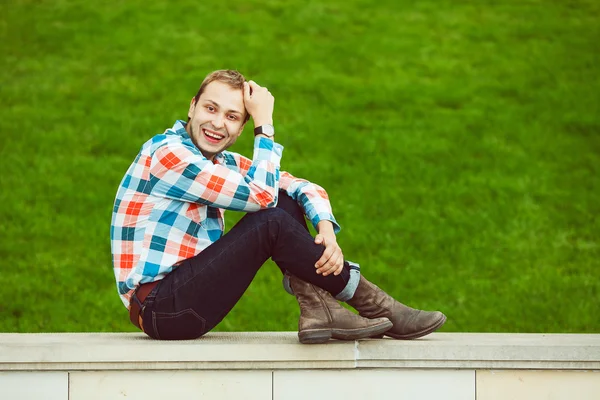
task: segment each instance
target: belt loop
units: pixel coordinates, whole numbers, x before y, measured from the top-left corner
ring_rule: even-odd
[[[131,300],[135,301],[135,302],[141,310],[143,308],[143,304],[142,304],[137,296],[137,289],[133,294],[131,298]],[[139,287],[138,288],[139,290]]]

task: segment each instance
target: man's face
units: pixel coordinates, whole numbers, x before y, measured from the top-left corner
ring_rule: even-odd
[[[218,81],[214,81],[207,85],[197,102],[192,101],[188,114],[189,120],[186,128],[194,143],[206,158],[212,160],[216,154],[233,145],[243,130],[244,124],[245,110],[242,90],[233,88],[226,84]]]

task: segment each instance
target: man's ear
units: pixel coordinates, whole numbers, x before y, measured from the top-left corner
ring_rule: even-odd
[[[191,118],[192,118],[193,115],[195,110],[196,102],[195,98],[194,96],[191,100],[190,107],[188,113],[188,117]]]

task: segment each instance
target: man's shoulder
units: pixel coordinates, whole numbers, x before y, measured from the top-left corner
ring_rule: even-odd
[[[184,137],[177,133],[169,129],[162,133],[154,136],[143,145],[141,152],[152,156],[159,149],[164,148],[168,148],[180,150],[184,149],[196,154],[200,154],[200,153],[189,137]]]

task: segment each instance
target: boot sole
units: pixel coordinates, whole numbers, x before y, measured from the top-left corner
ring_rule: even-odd
[[[324,343],[332,338],[340,340],[354,340],[366,338],[375,335],[381,334],[389,330],[394,325],[389,321],[385,321],[379,324],[364,328],[344,329],[315,329],[302,331],[298,334],[300,343],[305,344],[315,344]]]
[[[364,328],[346,329],[332,329],[332,337],[339,340],[356,340],[371,337],[369,336],[377,335],[381,334],[389,330],[393,326],[392,322],[388,320],[372,326]]]
[[[389,336],[395,339],[403,340],[407,340],[419,338],[427,335],[435,331],[441,327],[446,321],[446,316],[442,314],[444,316],[437,323],[421,331],[412,333],[407,335],[400,335],[389,332],[385,332],[385,335]]]
[[[300,343],[305,344],[315,344],[324,343],[328,341],[332,337],[332,333],[331,329],[313,329],[311,330],[305,330],[298,333]]]

